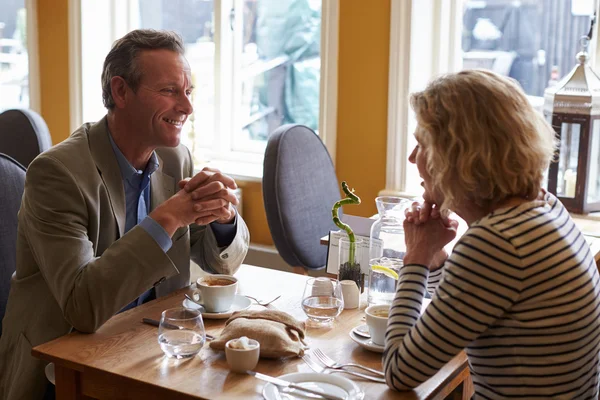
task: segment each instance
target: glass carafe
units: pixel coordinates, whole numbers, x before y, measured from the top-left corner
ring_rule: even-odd
[[[369,256],[370,262],[368,300],[369,305],[374,304],[391,304],[395,294],[398,275],[403,263],[403,258],[406,250],[403,223],[405,218],[404,211],[411,205],[411,201],[404,198],[388,196],[376,197],[376,204],[378,212],[378,218],[371,227]]]

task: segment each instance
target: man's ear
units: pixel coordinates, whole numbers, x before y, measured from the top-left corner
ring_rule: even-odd
[[[121,76],[115,76],[111,78],[110,85],[113,99],[117,108],[122,108],[125,106],[127,93],[129,88],[126,82]]]

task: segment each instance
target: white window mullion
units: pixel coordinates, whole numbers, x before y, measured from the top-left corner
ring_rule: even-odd
[[[215,48],[215,100],[215,128],[212,153],[216,155],[225,153],[229,148],[233,120],[230,118],[232,105],[232,51],[233,35],[230,25],[230,14],[233,4],[233,0],[214,0],[214,10],[215,32],[214,36]]]
[[[339,0],[326,0],[322,2],[321,21],[321,55],[320,90],[319,136],[321,136],[335,166],[336,162],[336,139],[337,117],[338,60],[339,12]]]
[[[39,64],[38,45],[37,2],[33,0],[25,0],[26,14],[26,20],[28,59],[28,75],[29,97],[29,108],[41,114],[40,93]]]
[[[234,14],[233,20],[230,20],[232,37],[231,56],[231,74],[230,79],[233,84],[231,88],[230,111],[229,118],[231,121],[231,128],[227,135],[228,143],[225,152],[232,152],[234,145],[234,139],[239,133],[242,128],[241,114],[243,82],[242,73],[242,65],[244,33],[244,0],[233,0]]]
[[[408,116],[408,102],[410,67],[410,60],[411,40],[412,8],[412,1],[393,1],[391,5],[390,58],[389,77],[388,112],[388,129],[386,175],[386,188],[379,193],[383,195],[396,194],[405,186],[406,174],[404,166],[404,156],[407,152]]]
[[[415,168],[407,162],[407,158],[414,144],[413,132],[416,127],[416,121],[410,109],[409,100],[410,93],[424,89],[431,78],[442,73],[456,71],[461,68],[460,45],[460,34],[462,10],[462,2],[458,0],[413,0],[392,2],[390,44],[389,90],[388,99],[388,138],[386,170],[386,188],[380,191],[380,195],[414,196],[419,190],[418,183],[419,179]],[[423,30],[422,26],[430,26],[431,30]]]

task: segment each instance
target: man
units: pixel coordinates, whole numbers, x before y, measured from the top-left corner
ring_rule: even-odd
[[[16,272],[13,276],[0,342],[0,399],[34,399],[43,397],[47,383],[44,373],[45,363],[31,356],[32,347],[68,333],[73,328],[81,332],[93,332],[115,314],[188,285],[190,277],[190,255],[204,270],[214,273],[232,274],[239,268],[247,251],[249,237],[245,222],[235,213],[236,198],[232,192],[237,186],[232,179],[213,169],[206,168],[190,179],[193,169],[190,153],[180,142],[181,129],[187,117],[192,113],[190,68],[184,56],[183,44],[178,36],[168,32],[141,30],[131,32],[116,42],[106,58],[102,75],[103,99],[108,111],[107,116],[95,124],[85,124],[66,140],[41,155],[32,162],[27,172],[25,190],[19,215]]]

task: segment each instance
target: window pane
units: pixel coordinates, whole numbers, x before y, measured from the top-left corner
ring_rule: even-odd
[[[594,10],[594,0],[526,0],[522,1],[504,0],[466,0],[464,4],[462,46],[464,68],[484,68],[517,79],[527,94],[533,96],[543,96],[544,89],[569,72],[576,65],[575,56],[580,49],[579,38],[588,33],[590,26],[590,16]]]
[[[236,32],[238,43],[241,43],[239,56],[235,56],[234,81],[239,83],[234,89],[236,102],[233,129],[232,151],[263,152],[268,135],[279,126],[286,123],[301,123],[318,131],[319,106],[320,48],[321,0],[244,0],[242,13],[243,17],[242,30]]]
[[[182,142],[190,149],[196,160],[203,159],[203,149],[209,149],[212,145],[215,127],[214,82],[215,77],[214,72],[215,47],[214,40],[214,5],[212,0],[139,0],[140,28],[162,29],[175,31],[182,36],[186,49],[186,57],[191,66],[193,83],[195,87],[192,97],[194,112],[184,126],[182,134]]]
[[[581,125],[580,124],[562,123],[561,127],[560,146],[557,186],[557,194],[563,197],[574,198],[576,191],[577,171]]]
[[[26,12],[24,0],[0,1],[0,111],[10,108],[15,108],[20,107],[25,108],[29,107],[28,68],[28,59],[26,33]]]

